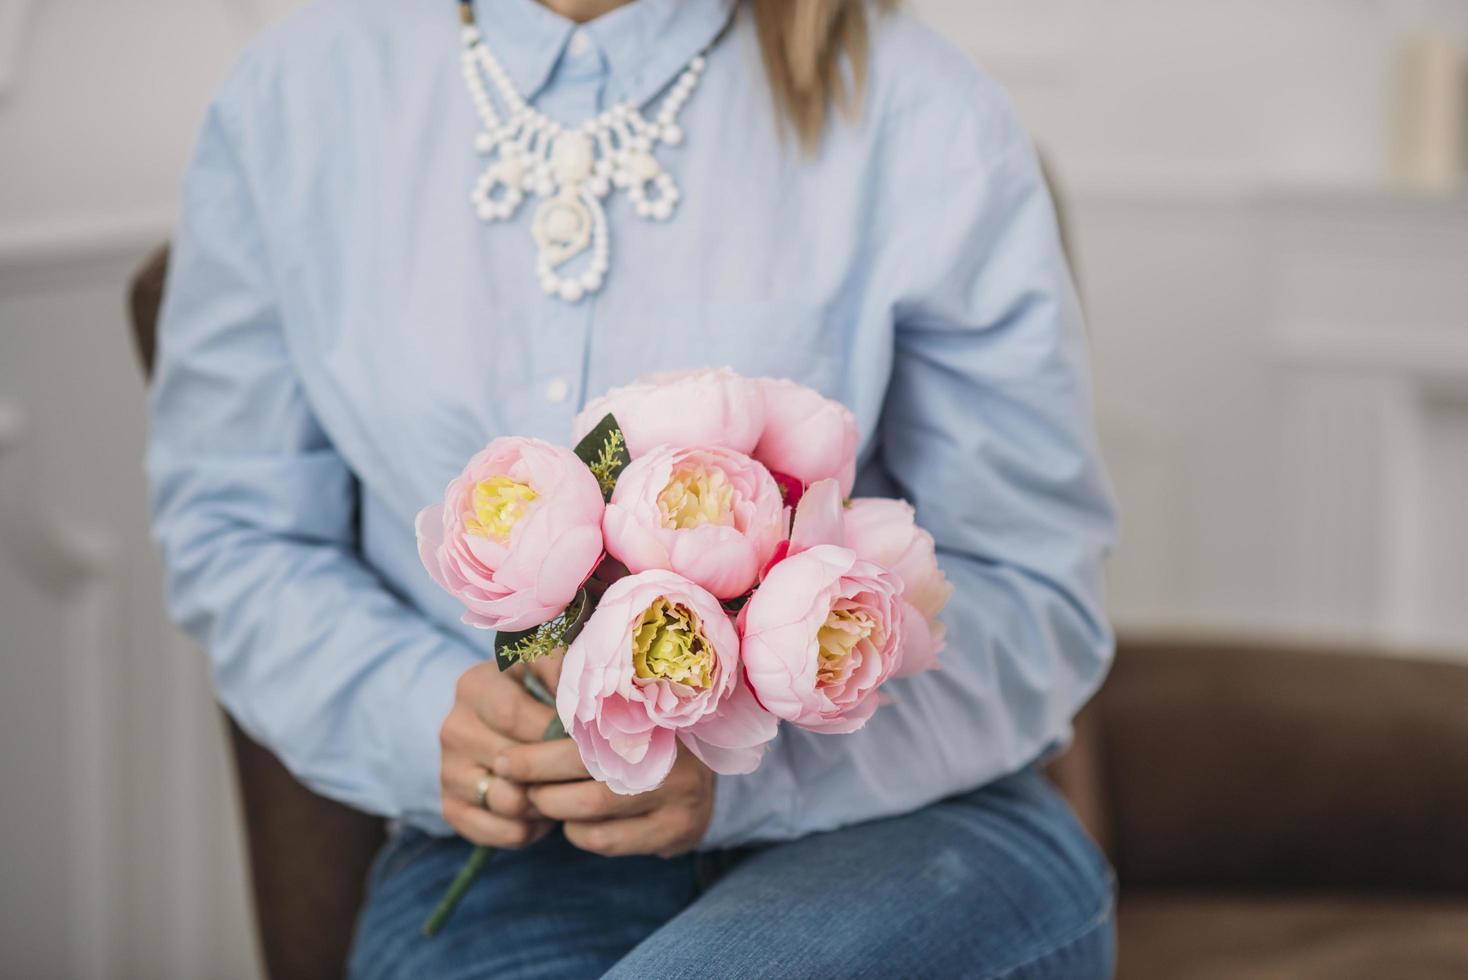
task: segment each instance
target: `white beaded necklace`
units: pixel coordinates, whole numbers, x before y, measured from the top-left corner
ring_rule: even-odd
[[[610,255],[606,216],[601,201],[614,187],[623,188],[639,217],[661,221],[669,219],[680,196],[677,185],[652,154],[655,144],[678,145],[684,136],[676,120],[706,65],[703,54],[693,57],[662,101],[654,123],[647,122],[633,103],[623,100],[576,128],[565,128],[526,103],[485,43],[475,23],[471,0],[459,0],[463,39],[462,70],[469,94],[485,128],[475,138],[475,149],[491,159],[470,194],[479,218],[489,222],[513,217],[528,191],[540,198],[531,229],[537,248],[537,273],[544,292],[572,303],[603,288]],[[556,270],[590,247],[591,255],[577,275],[563,275]],[[509,117],[502,121],[484,83],[484,75],[493,82]]]

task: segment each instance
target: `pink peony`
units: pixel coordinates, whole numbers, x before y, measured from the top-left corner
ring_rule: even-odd
[[[594,474],[569,450],[536,439],[510,437],[496,439],[471,459],[463,472],[448,484],[442,504],[429,505],[417,515],[416,526],[420,556],[431,577],[466,606],[463,622],[481,628],[514,631],[528,629],[552,619],[567,606],[602,555],[603,496]]]
[[[635,794],[656,788],[672,769],[679,739],[715,772],[730,774],[751,773],[758,765],[766,745],[776,734],[778,722],[752,696],[739,669],[739,637],[726,612],[711,594],[673,572],[653,570],[626,577],[610,585],[592,616],[565,654],[557,689],[557,711],[591,775],[619,794]]]
[[[605,513],[603,528],[608,553],[635,572],[658,568],[674,571],[724,600],[748,592],[785,535],[786,513],[778,486],[765,468],[740,452],[721,448],[683,449],[661,446],[633,460],[620,475]]]
[[[845,511],[839,485],[835,479],[824,479],[811,484],[806,490],[794,510],[788,555],[793,555],[822,544],[845,546]]]
[[[854,550],[834,545],[819,545],[791,556],[773,567],[741,612],[742,655],[748,680],[761,704],[775,715],[807,729],[824,732],[852,732],[862,727],[878,705],[877,690],[898,668],[905,629],[901,581],[877,564],[858,557]]]
[[[897,673],[903,676],[936,666],[936,657],[945,644],[945,627],[938,617],[954,590],[936,561],[934,538],[915,523],[914,509],[906,501],[883,498],[856,498],[845,511],[845,543],[861,557],[880,564],[898,577],[903,583],[903,599],[911,608],[909,638],[904,643],[904,660]]]
[[[747,454],[759,439],[764,423],[764,403],[760,392],[753,382],[726,369],[650,374],[591,401],[575,418],[573,441],[579,441],[609,413],[614,414],[625,437],[629,453],[634,459],[663,444],[679,447],[723,447]]]
[[[817,391],[789,380],[761,378],[752,382],[762,394],[764,426],[752,455],[773,471],[794,477],[807,485],[829,477],[838,481],[842,495],[850,495],[854,481],[856,456],[860,436],[854,416],[842,403],[824,397]]]

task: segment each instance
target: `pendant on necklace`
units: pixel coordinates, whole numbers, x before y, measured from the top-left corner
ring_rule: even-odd
[[[558,195],[541,203],[537,208],[532,229],[533,236],[540,250],[540,254],[550,268],[554,269],[585,250],[592,240],[592,215],[590,209],[571,192],[563,190]]]
[[[528,192],[539,197],[530,232],[536,247],[536,272],[544,292],[571,303],[602,288],[611,261],[604,200],[616,189],[623,190],[637,215],[647,220],[668,221],[681,194],[653,153],[656,145],[680,145],[684,135],[676,120],[706,65],[702,53],[691,60],[660,104],[655,121],[647,122],[637,107],[623,100],[575,129],[566,129],[526,103],[489,49],[473,21],[472,3],[460,0],[465,48],[462,58],[464,80],[484,128],[474,141],[477,150],[491,159],[470,194],[478,216],[489,223],[514,217]],[[509,118],[502,119],[485,84],[486,76],[494,85]]]

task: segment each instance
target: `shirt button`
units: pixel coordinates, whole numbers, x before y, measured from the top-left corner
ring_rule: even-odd
[[[552,380],[546,385],[545,392],[545,396],[547,400],[553,403],[560,403],[566,400],[569,394],[569,384],[563,379],[557,378]]]
[[[587,54],[592,46],[592,41],[585,31],[578,29],[573,32],[569,40],[568,53],[575,58],[579,58]]]

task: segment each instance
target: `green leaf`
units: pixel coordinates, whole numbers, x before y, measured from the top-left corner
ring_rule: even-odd
[[[591,612],[593,604],[586,588],[581,588],[562,613],[545,623],[524,631],[501,631],[496,634],[494,645],[496,662],[502,672],[518,662],[530,662],[553,653],[570,643],[580,631]]]
[[[578,592],[563,615],[565,622],[560,638],[562,645],[568,645],[575,640],[594,610],[595,605],[587,588],[583,586]]]
[[[749,592],[723,601],[722,605],[726,610],[732,613],[738,613],[753,595],[753,589]]]
[[[630,462],[630,455],[627,450],[625,436],[613,414],[609,413],[576,445],[573,451],[588,467],[596,477],[602,489],[604,499],[609,499],[621,472]]]

